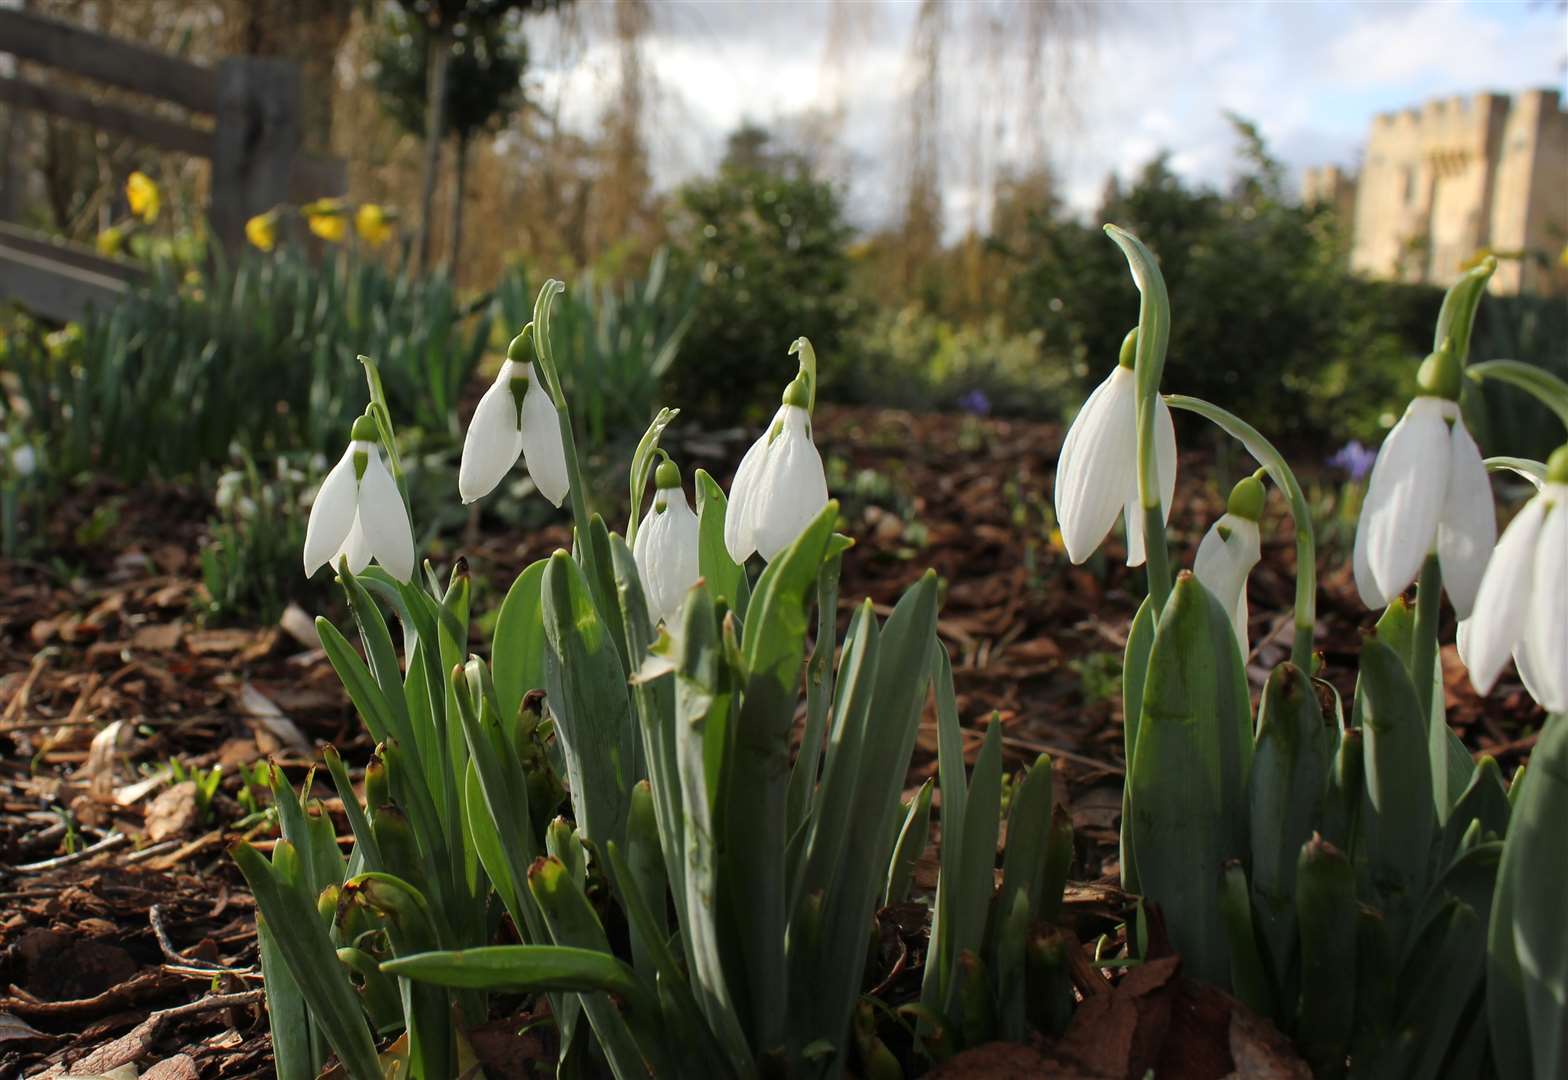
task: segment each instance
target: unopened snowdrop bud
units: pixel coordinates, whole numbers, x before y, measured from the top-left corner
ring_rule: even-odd
[[[1457,401],[1457,377],[1451,377],[1452,358],[1446,349],[1424,362],[1418,381],[1426,392],[1414,398],[1379,450],[1364,499],[1354,547],[1353,568],[1358,590],[1368,607],[1381,608],[1413,582],[1428,554],[1437,552],[1445,588],[1460,620],[1469,616],[1480,580],[1497,535],[1491,490],[1483,460],[1462,419]]]
[[[557,409],[527,358],[528,334],[517,335],[493,383],[480,400],[466,434],[459,475],[460,496],[468,504],[490,493],[522,455],[535,487],[556,506],[560,506],[570,489]]]
[[[1194,562],[1194,575],[1216,598],[1232,619],[1241,655],[1245,658],[1249,652],[1248,635],[1247,577],[1260,560],[1261,549],[1259,524],[1266,494],[1261,471],[1237,483],[1230,496],[1226,513],[1213,525],[1200,543]]]
[[[1461,652],[1477,692],[1489,692],[1511,655],[1530,694],[1550,713],[1568,712],[1568,445],[1555,450],[1548,462],[1545,480],[1537,494],[1528,501],[1505,530],[1487,564],[1476,595],[1474,612],[1464,629]]]
[[[409,582],[414,568],[414,549],[409,514],[393,477],[382,459],[376,425],[368,415],[355,419],[348,448],[323,481],[311,506],[302,561],[307,577],[329,561],[336,568],[345,559],[352,574],[362,572],[373,558],[398,581]]]
[[[655,623],[671,619],[679,613],[687,594],[700,578],[698,550],[699,531],[698,518],[691,508],[682,489],[679,470],[671,460],[665,460],[655,471],[655,497],[636,534],[633,551],[650,618]]]
[[[829,501],[823,464],[812,439],[809,387],[805,378],[797,377],[784,392],[782,404],[767,428],[743,457],[731,488],[725,525],[725,542],[732,559],[741,564],[755,551],[769,561],[793,542]]]
[[[1068,429],[1060,454],[1056,475],[1054,499],[1058,525],[1071,562],[1083,563],[1104,541],[1119,515],[1124,517],[1127,540],[1127,566],[1140,566],[1145,560],[1143,516],[1138,494],[1137,391],[1133,363],[1137,331],[1127,334],[1116,369],[1092,393]],[[1155,447],[1162,512],[1167,519],[1174,496],[1177,457],[1174,427],[1166,402],[1156,396]]]

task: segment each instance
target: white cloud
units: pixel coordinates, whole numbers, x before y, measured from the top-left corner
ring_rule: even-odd
[[[1292,172],[1323,160],[1351,164],[1374,113],[1442,95],[1563,85],[1564,19],[1553,4],[1403,0],[1378,4],[1328,3],[1135,2],[1101,10],[1095,32],[1073,35],[1062,50],[1071,59],[1068,95],[1049,88],[1040,102],[1018,102],[1021,64],[999,65],[951,43],[962,40],[980,0],[956,6],[944,90],[944,183],[951,223],[966,224],[987,175],[1020,155],[1031,125],[1038,125],[1069,206],[1091,213],[1109,173],[1128,179],[1161,149],[1171,151],[1171,167],[1191,182],[1222,184],[1234,168],[1235,137],[1223,113],[1233,111],[1255,121]],[[854,213],[870,226],[895,216],[907,178],[909,49],[916,7],[909,3],[853,4],[836,16],[830,3],[686,2],[655,6],[655,27],[643,40],[643,64],[656,86],[648,126],[657,182],[667,185],[714,166],[728,132],[747,119],[782,128],[838,93],[846,107],[840,136],[853,166],[845,177]],[[578,48],[535,49],[535,56],[560,56],[563,67],[539,72],[549,93],[560,93],[566,122],[583,127],[596,123],[615,90],[619,56],[606,30],[590,23]],[[830,24],[839,17],[842,44],[833,71],[824,67]],[[983,151],[1004,146],[1004,161]]]

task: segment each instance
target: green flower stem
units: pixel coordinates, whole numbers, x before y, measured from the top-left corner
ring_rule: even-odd
[[[1167,536],[1161,507],[1154,433],[1156,407],[1170,330],[1170,308],[1167,288],[1154,256],[1135,236],[1112,224],[1107,224],[1104,231],[1123,250],[1141,297],[1134,368],[1137,386],[1138,458],[1138,498],[1144,511],[1144,535],[1148,584],[1156,615],[1161,613],[1172,589]]]
[[[1168,395],[1165,399],[1169,407],[1193,412],[1205,417],[1242,443],[1285,495],[1291,511],[1296,534],[1297,564],[1292,663],[1305,672],[1310,672],[1316,620],[1316,565],[1315,542],[1308,505],[1298,481],[1282,455],[1268,440],[1248,424],[1224,409],[1198,398],[1182,395]]]
[[[554,297],[565,291],[563,282],[552,278],[544,283],[536,299],[532,333],[537,370],[543,379],[556,409],[569,481],[569,495],[578,543],[577,556],[588,579],[597,580],[596,557],[589,539],[590,518],[569,408],[554,360],[550,331],[550,312]]]
[[[1438,557],[1429,553],[1423,564],[1417,584],[1415,629],[1412,644],[1411,671],[1423,723],[1427,723],[1432,714],[1434,684],[1433,673],[1437,652],[1438,623],[1442,577]]]
[[[1513,360],[1493,360],[1472,365],[1466,369],[1467,376],[1478,381],[1490,378],[1513,385],[1529,393],[1554,413],[1564,425],[1568,428],[1568,383],[1542,367]]]

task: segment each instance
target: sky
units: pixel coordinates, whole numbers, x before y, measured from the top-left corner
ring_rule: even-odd
[[[952,0],[944,47],[941,180],[949,230],[984,218],[989,176],[1043,148],[1070,209],[1091,214],[1109,174],[1128,179],[1163,148],[1176,172],[1193,183],[1223,184],[1235,168],[1236,139],[1224,113],[1233,111],[1254,121],[1294,179],[1306,165],[1335,163],[1354,168],[1372,116],[1438,97],[1549,86],[1567,94],[1568,16],[1558,0],[1386,0],[1382,2],[1120,2],[1095,6],[1088,23],[1060,29],[1048,51],[1046,84],[1037,95],[1024,95],[1020,59],[999,61],[975,43],[984,12],[1006,12],[1008,0]],[[799,130],[804,118],[841,106],[833,170],[845,186],[852,215],[867,228],[895,220],[909,172],[911,43],[919,4],[885,0],[851,0],[835,17],[832,0],[660,0],[641,54],[648,85],[648,136],[655,182],[663,188],[714,168],[728,132],[748,120],[785,133]],[[605,28],[608,3],[579,4],[586,31],[564,45],[551,27],[535,30],[534,69],[538,90],[573,128],[592,128],[618,84],[618,53]],[[838,50],[827,48],[834,19],[839,21]]]

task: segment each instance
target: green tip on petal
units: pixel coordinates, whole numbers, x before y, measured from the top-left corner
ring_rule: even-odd
[[[1266,499],[1266,489],[1257,475],[1245,477],[1235,485],[1228,499],[1227,512],[1237,517],[1252,521],[1259,521]]]
[[[374,419],[367,414],[356,418],[351,429],[351,438],[356,441],[379,442],[379,434]]]
[[[1423,361],[1417,373],[1417,385],[1424,394],[1451,400],[1458,400],[1462,386],[1462,376],[1461,365],[1450,341],[1445,340],[1442,346]]]
[[[515,363],[527,363],[531,361],[530,346],[534,324],[529,323],[511,341],[507,350],[507,359]]]
[[[1553,484],[1568,484],[1568,445],[1564,445],[1555,450],[1548,459],[1546,466],[1545,482]]]
[[[681,474],[674,462],[667,458],[658,465],[655,474],[655,488],[661,490],[680,488],[681,484]]]
[[[1135,327],[1127,333],[1120,348],[1118,362],[1119,366],[1132,370],[1135,366],[1138,335],[1138,329]]]

